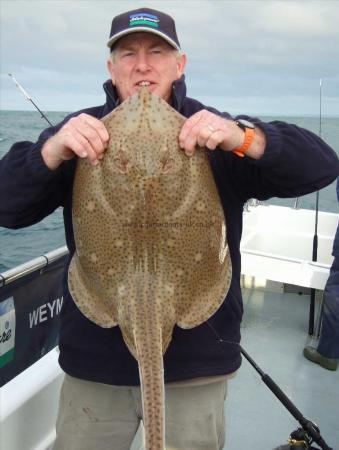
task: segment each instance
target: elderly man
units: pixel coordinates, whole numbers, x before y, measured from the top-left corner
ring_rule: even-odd
[[[227,223],[227,236],[233,267],[232,282],[225,301],[209,322],[191,330],[175,328],[172,341],[164,357],[166,392],[166,445],[168,449],[197,450],[215,450],[223,448],[225,439],[224,410],[227,378],[239,368],[241,361],[239,345],[242,304],[240,285],[240,246],[243,204],[250,198],[267,199],[272,196],[295,197],[320,189],[334,180],[338,174],[338,160],[336,154],[320,139],[309,131],[281,122],[266,123],[244,116],[233,118],[186,96],[184,73],[186,56],[181,52],[173,18],[159,11],[142,8],[117,15],[113,20],[108,45],[110,49],[108,64],[110,78],[104,85],[106,104],[73,113],[57,126],[44,130],[36,143],[24,142],[16,143],[0,163],[0,225],[15,228],[30,225],[40,220],[61,205],[64,209],[65,232],[71,259],[75,249],[72,221],[72,188],[77,158],[87,158],[93,165],[100,164],[107,146],[108,134],[100,119],[143,86],[164,99],[187,118],[179,136],[179,144],[188,156],[193,156],[196,145],[206,147]],[[137,363],[127,349],[118,327],[107,329],[101,328],[84,317],[74,303],[68,291],[66,266],[64,282],[64,303],[61,317],[60,340],[60,364],[66,374],[61,394],[55,450],[125,450],[129,449],[142,417]],[[219,345],[216,335],[227,343]]]

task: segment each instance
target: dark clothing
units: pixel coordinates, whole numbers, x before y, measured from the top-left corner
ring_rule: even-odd
[[[333,243],[333,247],[332,254],[334,257],[339,259],[339,225],[338,225],[334,239]],[[336,188],[337,200],[339,204],[339,178],[337,178]]]
[[[339,226],[338,224],[334,241],[332,254],[334,258],[330,271],[329,277],[326,283],[324,294],[324,301],[321,334],[317,350],[323,356],[333,359],[339,359]],[[337,180],[337,198],[339,203],[339,177]]]
[[[240,282],[240,242],[242,230],[242,216],[244,202],[253,197],[263,201],[271,197],[294,197],[303,195],[322,188],[332,182],[338,175],[338,157],[317,135],[296,126],[277,121],[267,123],[245,116],[240,116],[250,120],[263,130],[267,139],[267,146],[263,156],[259,161],[247,157],[241,158],[232,153],[219,150],[208,152],[211,167],[217,184],[227,223],[227,236],[233,267],[232,282],[225,301],[209,322],[219,336],[230,343],[219,344],[214,330],[205,323],[189,331],[175,327],[172,341],[164,357],[165,380],[170,381],[231,373],[239,368],[241,361],[240,350],[237,344],[240,340],[240,326],[243,310]],[[71,257],[75,248],[72,223],[72,188],[76,159],[64,163],[55,171],[50,171],[45,165],[41,156],[42,145],[52,135],[71,117],[80,114],[77,112],[65,119],[62,123],[43,132],[36,143],[24,142],[15,143],[9,153],[2,159],[0,167],[0,226],[12,228],[20,228],[37,222],[60,206],[64,207],[64,215],[66,238]],[[117,385],[135,385],[139,383],[138,365],[124,343],[119,327],[108,329],[101,328],[84,317],[69,295],[66,276],[67,266],[64,281],[64,304],[61,316],[60,345],[60,365],[70,375],[88,380]],[[173,84],[172,106],[187,118],[203,108],[230,119],[229,113],[221,113],[187,97],[183,78]],[[117,106],[119,98],[109,80],[104,86],[108,99],[104,105],[80,111],[101,118]]]

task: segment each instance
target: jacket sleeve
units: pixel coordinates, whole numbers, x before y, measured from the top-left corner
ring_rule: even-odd
[[[279,121],[275,121],[267,123],[252,119],[254,123],[264,131],[267,141],[266,149],[263,156],[258,160],[248,157],[240,158],[233,154],[227,156],[227,165],[231,164],[231,173],[232,181],[243,201],[253,198],[265,200],[271,197],[279,197],[283,198],[301,196],[321,189],[335,180],[339,173],[338,155],[320,138],[312,132],[294,125]],[[245,117],[249,120],[252,118]]]
[[[65,166],[70,166],[69,162],[62,164],[57,170],[53,171],[49,170],[42,159],[41,150],[43,145],[46,140],[58,131],[65,121],[57,126],[46,129],[40,136],[36,143],[26,141],[15,143],[10,150],[0,161],[0,226],[8,228],[19,228],[31,225],[38,222],[51,213],[58,207],[63,205],[68,183],[65,174]]]

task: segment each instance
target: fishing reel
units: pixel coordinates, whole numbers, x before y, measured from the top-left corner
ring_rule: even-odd
[[[307,433],[303,428],[299,428],[292,432],[288,440],[288,444],[283,445],[275,448],[274,450],[319,450],[319,448],[311,445],[313,440]],[[318,427],[313,423],[314,428],[319,431]]]

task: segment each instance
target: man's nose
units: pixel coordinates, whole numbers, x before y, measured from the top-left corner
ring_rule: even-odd
[[[144,72],[148,70],[150,68],[148,59],[146,54],[142,52],[141,51],[138,55],[136,66],[139,71]]]

